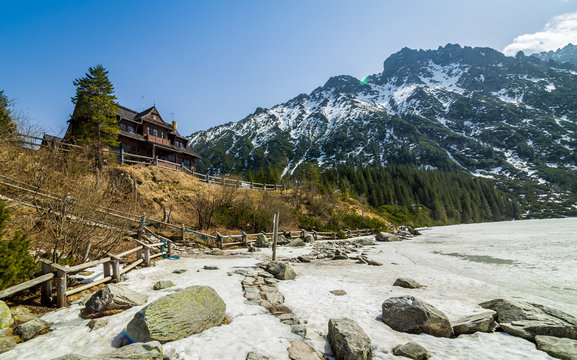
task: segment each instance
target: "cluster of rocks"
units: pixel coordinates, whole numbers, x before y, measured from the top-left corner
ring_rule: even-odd
[[[2,301],[0,301],[0,354],[13,349],[20,342],[25,342],[49,331],[51,323],[39,318],[39,315],[33,313],[27,308],[20,306],[11,309]],[[14,323],[18,325],[13,327]]]
[[[333,260],[346,260],[348,259],[355,260],[359,263],[377,266],[381,266],[381,263],[373,260],[368,259],[366,252],[359,252],[360,249],[366,246],[374,245],[374,240],[367,238],[362,239],[326,241],[314,243],[311,252],[307,255],[303,255],[290,259],[290,261],[295,262],[307,263],[318,259]]]
[[[259,269],[254,271],[246,272],[242,284],[244,295],[248,304],[259,305],[264,307],[268,310],[284,324],[291,326],[291,331],[303,337],[306,335],[306,328],[288,306],[284,305],[284,296],[278,289],[277,285],[279,280],[293,280],[297,275],[289,264],[281,262],[270,262],[263,264],[259,264]]]
[[[281,246],[298,247],[302,247],[309,243],[314,241],[313,235],[305,232],[305,235],[301,237],[297,237],[293,238],[288,237],[283,234],[279,234],[277,240],[277,245]],[[258,235],[256,240],[251,246],[251,248],[268,248],[272,246],[272,243],[265,234]]]
[[[526,339],[535,343],[538,349],[546,352],[550,355],[562,359],[577,359],[577,318],[555,309],[537,304],[499,299],[481,303],[481,307],[490,311],[462,318],[451,324],[443,312],[431,305],[412,296],[403,296],[387,299],[382,305],[382,320],[393,329],[398,331],[418,334],[425,333],[439,337],[451,337],[478,332],[491,332],[498,330]]]

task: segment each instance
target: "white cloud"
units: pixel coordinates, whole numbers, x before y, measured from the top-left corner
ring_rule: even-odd
[[[551,21],[546,24],[544,30],[531,34],[526,34],[516,37],[513,42],[504,48],[503,53],[510,56],[515,55],[518,51],[522,51],[528,54],[552,50],[556,50],[563,47],[569,43],[577,44],[577,12],[573,12],[554,17]]]

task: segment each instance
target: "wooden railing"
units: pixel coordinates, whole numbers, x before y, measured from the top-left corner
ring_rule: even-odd
[[[53,291],[52,287],[54,278],[56,277],[56,303],[59,307],[63,307],[67,306],[67,297],[109,281],[117,282],[121,282],[121,276],[141,264],[145,266],[150,266],[152,259],[162,256],[167,257],[171,257],[173,246],[172,241],[159,235],[154,234],[154,238],[163,240],[157,243],[148,243],[135,238],[136,247],[116,255],[109,253],[103,258],[70,267],[61,265],[44,259],[40,259],[42,270],[42,275],[25,282],[0,291],[0,299],[10,296],[22,291],[41,284],[41,303],[48,306],[52,301],[52,297]],[[68,288],[68,281],[70,276],[92,267],[98,266],[103,264],[103,278],[91,282],[71,289]],[[136,253],[136,260],[126,263],[124,267],[120,267],[124,258],[135,253]],[[153,252],[159,248],[159,252],[155,253]],[[143,232],[139,231],[139,238]],[[166,252],[164,252],[164,246],[166,246]]]

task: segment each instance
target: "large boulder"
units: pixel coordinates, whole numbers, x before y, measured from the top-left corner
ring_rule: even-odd
[[[163,351],[162,346],[159,342],[153,341],[146,343],[134,343],[120,348],[106,354],[95,356],[89,356],[74,354],[65,355],[57,358],[53,358],[52,360],[163,360]]]
[[[261,234],[257,236],[257,239],[255,243],[254,244],[255,247],[264,248],[270,247],[271,245],[266,235],[262,234]]]
[[[117,284],[109,284],[104,287],[92,295],[86,303],[85,308],[81,310],[81,316],[85,318],[91,318],[105,316],[107,311],[118,310],[125,310],[134,306],[144,305],[149,297],[134,291],[123,285]]]
[[[453,330],[455,335],[468,334],[472,334],[476,332],[491,332],[495,329],[496,325],[494,318],[495,312],[483,312],[485,313],[477,314],[473,315],[462,318],[453,323]]]
[[[1,354],[8,351],[13,349],[17,344],[15,340],[10,336],[0,336],[0,354]]]
[[[309,243],[314,242],[315,238],[314,240],[314,235],[309,233],[306,233],[303,237],[303,241],[307,243]]]
[[[10,309],[11,314],[14,321],[20,323],[28,322],[29,321],[40,316],[39,314],[35,314],[31,312],[28,308],[21,306],[17,306]]]
[[[153,341],[145,343],[134,343],[120,348],[102,356],[106,359],[114,360],[119,359],[128,360],[126,359],[135,360],[163,360],[163,349],[161,344],[157,341]]]
[[[173,282],[170,280],[158,280],[153,287],[153,290],[159,290],[169,288],[175,286],[174,282]]]
[[[14,322],[9,307],[2,301],[0,301],[0,330],[6,328],[10,327]]]
[[[206,286],[192,286],[161,298],[148,305],[135,315],[126,328],[125,334],[130,341],[140,342],[158,341],[162,343],[178,340],[203,331],[209,328],[221,325],[225,317],[226,305],[213,288]]]
[[[330,319],[328,325],[329,328],[327,338],[333,354],[336,360],[365,360],[373,358],[372,348],[370,339],[359,325],[353,320],[346,318],[342,318],[338,319]]]
[[[51,325],[50,323],[39,318],[34,319],[29,321],[25,323],[21,324],[14,328],[14,334],[19,336],[23,341],[27,341],[31,339],[45,330],[49,329]]]
[[[322,360],[316,353],[308,344],[303,341],[291,341],[291,346],[287,349],[289,358],[292,360]]]
[[[451,325],[447,317],[442,311],[427,303],[412,296],[401,296],[387,299],[382,305],[382,321],[395,330],[405,332],[419,334],[423,332],[438,337],[451,337],[453,333]]]
[[[559,338],[550,336],[538,335],[534,337],[538,348],[538,349],[545,352],[551,356],[557,358],[564,360],[577,360],[577,340],[570,339],[566,338]]]
[[[385,232],[380,232],[376,234],[375,239],[377,241],[382,242],[386,242],[401,241],[402,239],[398,236],[397,235]]]
[[[306,245],[304,241],[303,240],[299,238],[295,238],[294,240],[290,241],[287,245],[287,246],[292,247],[303,247]]]
[[[400,356],[405,357],[416,360],[426,360],[430,358],[430,355],[425,348],[418,344],[413,342],[408,342],[408,343],[401,345],[396,346],[393,350],[393,354],[396,356]]]
[[[577,319],[573,316],[563,312],[543,305],[525,302],[512,301],[500,299],[496,299],[487,302],[481,303],[481,307],[492,310],[496,312],[495,320],[499,323],[500,328],[504,331],[512,335],[521,337],[534,342],[536,335],[543,335],[564,338],[577,339]]]
[[[420,288],[424,287],[421,284],[414,280],[409,278],[399,278],[394,282],[393,286],[397,286],[405,288],[414,289]]]
[[[296,278],[296,273],[288,263],[281,262],[277,262],[273,261],[266,264],[265,269],[276,278],[280,280],[291,280]]]
[[[249,352],[246,357],[246,360],[269,360],[269,358],[260,354],[253,352]]]

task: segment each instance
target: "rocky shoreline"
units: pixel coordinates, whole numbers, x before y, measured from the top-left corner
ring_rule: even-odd
[[[395,234],[379,233],[374,237],[308,243],[288,241],[281,252],[280,262],[260,262],[248,267],[224,269],[228,259],[245,258],[266,258],[264,251],[219,251],[195,252],[191,260],[198,258],[218,260],[218,266],[206,264],[195,271],[219,274],[226,270],[226,275],[239,280],[245,305],[263,308],[295,337],[285,335],[288,342],[285,355],[290,359],[358,359],[389,358],[433,359],[440,358],[438,349],[432,352],[417,339],[397,343],[386,348],[366,330],[366,326],[388,328],[392,333],[419,334],[456,341],[461,337],[481,333],[506,333],[534,343],[537,348],[558,359],[577,359],[577,317],[544,305],[518,300],[496,299],[478,304],[481,311],[451,321],[443,311],[421,298],[432,284],[405,277],[397,278],[388,285],[392,289],[406,289],[406,295],[383,297],[380,308],[373,307],[374,323],[360,322],[349,314],[327,318],[323,330],[319,331],[319,322],[313,321],[313,331],[309,327],[309,320],[302,308],[291,304],[293,293],[288,303],[282,288],[289,290],[310,269],[354,267],[359,270],[382,271],[400,265],[393,262],[388,266],[373,257],[383,252],[376,241],[383,242],[403,241],[401,237]],[[90,332],[101,332],[125,312],[130,312],[132,308],[139,309],[130,321],[125,321],[121,335],[113,341],[116,348],[96,355],[70,354],[49,358],[56,360],[155,359],[172,359],[162,348],[172,343],[202,333],[208,329],[222,327],[235,320],[227,315],[228,305],[211,286],[197,286],[179,287],[179,276],[189,277],[196,274],[177,269],[173,271],[172,279],[161,279],[150,285],[150,290],[163,295],[152,301],[150,296],[122,284],[110,284],[83,300],[83,304],[78,304],[78,318],[85,318]],[[40,341],[51,330],[52,322],[32,316],[17,318],[16,311],[0,303],[0,339],[0,359],[9,359],[10,351],[27,342]],[[258,351],[247,351],[241,358],[257,360],[277,358]],[[329,294],[335,299],[353,296],[343,289],[332,289]],[[13,327],[13,317],[18,319],[18,326]],[[412,234],[402,234],[405,239]],[[180,249],[182,255],[188,250]]]

